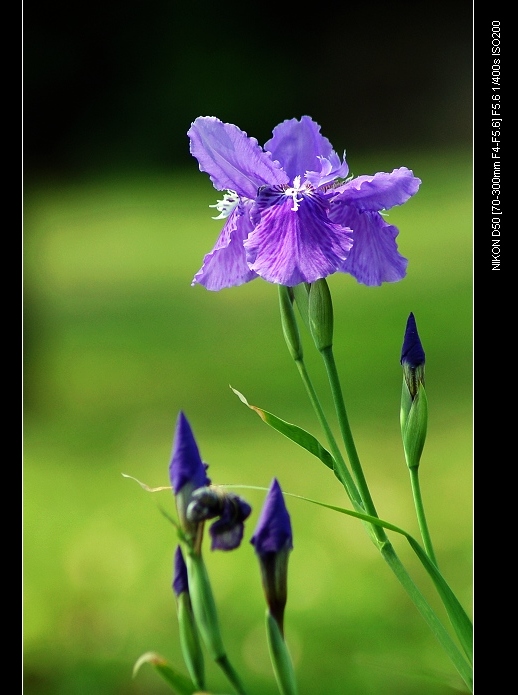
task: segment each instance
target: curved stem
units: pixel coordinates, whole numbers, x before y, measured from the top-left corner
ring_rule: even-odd
[[[216,662],[220,667],[225,674],[228,680],[232,685],[238,695],[246,695],[246,692],[242,684],[238,675],[232,666],[226,654],[216,659]]]
[[[384,529],[377,525],[370,524],[378,542],[378,546],[383,558],[387,563],[427,623],[433,633],[449,657],[471,692],[473,687],[471,666],[466,660],[437,616],[408,573],[391,544]],[[343,441],[362,502],[369,515],[374,517],[378,516],[359,458],[350,426],[332,348],[331,345],[321,350],[328,376]]]
[[[438,566],[427,524],[421,495],[418,468],[414,467],[409,469],[413,496],[419,526],[423,542],[424,547],[428,555],[437,567]]]

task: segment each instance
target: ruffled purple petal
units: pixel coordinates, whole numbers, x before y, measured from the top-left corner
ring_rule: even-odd
[[[258,277],[256,273],[249,268],[246,259],[246,255],[243,243],[253,228],[249,215],[249,209],[252,203],[245,203],[234,209],[228,218],[212,251],[205,255],[202,266],[193,278],[192,285],[201,284],[209,290],[216,291],[226,288],[246,283]]]
[[[362,211],[379,211],[403,204],[418,191],[421,181],[413,175],[413,172],[405,167],[394,169],[391,173],[379,172],[372,176],[366,175],[360,176],[344,184],[337,190],[341,192],[332,200],[336,204],[351,205]]]
[[[174,565],[173,590],[176,596],[179,596],[180,594],[189,590],[187,569],[180,546],[177,546],[174,558]]]
[[[327,201],[318,192],[304,193],[298,197],[298,210],[293,210],[295,200],[280,187],[264,189],[260,191],[251,215],[252,221],[257,225],[244,244],[248,264],[250,268],[267,281],[288,286],[292,286],[305,282],[314,282],[335,272],[344,262],[352,245],[350,230],[331,222],[327,215]]]
[[[183,412],[180,412],[177,421],[174,439],[172,456],[169,468],[169,474],[174,493],[176,496],[186,483],[191,483],[194,489],[205,486],[210,485],[210,480],[206,474],[206,467],[203,463],[200,456],[198,447],[189,423]]]
[[[190,152],[198,160],[200,170],[208,173],[215,188],[219,190],[232,190],[245,197],[254,199],[260,186],[287,183],[287,175],[272,160],[269,154],[265,153],[258,144],[256,138],[249,138],[246,133],[233,124],[224,123],[215,117],[198,117],[192,124],[187,134],[190,139]]]
[[[240,544],[243,537],[244,529],[244,522],[251,513],[251,506],[244,500],[236,495],[229,493],[224,499],[222,508],[220,518],[211,525],[209,531],[211,538],[211,550],[231,550],[237,548]]]
[[[347,258],[339,270],[353,275],[360,283],[370,286],[377,286],[385,282],[395,282],[405,278],[408,260],[399,254],[396,241],[399,231],[396,227],[385,222],[380,213],[370,212],[359,212],[353,208],[344,206],[340,211],[339,221],[353,230],[353,246]],[[336,220],[334,213],[332,217]]]
[[[329,157],[333,150],[330,141],[320,134],[320,126],[308,116],[302,116],[299,122],[297,119],[286,120],[274,128],[272,138],[264,146],[265,151],[270,152],[273,159],[278,161],[288,176],[291,183],[296,176],[303,176],[306,171],[321,171],[320,157]]]
[[[274,477],[261,512],[255,532],[250,541],[258,555],[264,555],[270,553],[276,553],[293,549],[293,542],[290,516],[287,510],[281,488],[276,478]]]

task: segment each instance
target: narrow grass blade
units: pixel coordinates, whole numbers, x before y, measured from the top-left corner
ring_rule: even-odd
[[[198,691],[195,685],[185,676],[172,667],[165,658],[153,652],[147,652],[140,657],[135,664],[133,670],[133,677],[135,677],[143,664],[148,663],[155,668],[155,669],[170,686],[176,695],[192,695]]]

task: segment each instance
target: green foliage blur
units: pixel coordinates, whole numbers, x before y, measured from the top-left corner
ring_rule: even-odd
[[[148,493],[124,473],[153,487],[169,485],[167,472],[177,414],[182,409],[190,420],[213,483],[267,488],[275,475],[285,491],[349,508],[349,503],[337,480],[320,462],[265,425],[228,387],[239,389],[249,401],[311,431],[325,443],[281,334],[276,287],[258,279],[244,286],[213,293],[190,283],[222,227],[210,217],[218,194],[195,165],[168,173],[123,172],[80,178],[36,178],[26,186],[24,246],[24,694],[29,695],[160,695],[172,692],[147,665],[132,679],[133,664],[144,651],[157,651],[183,672],[171,580],[176,534],[160,510],[175,514],[171,491]],[[432,151],[382,152],[347,158],[355,176],[407,165],[423,180],[419,193],[404,206],[389,211],[388,220],[400,228],[399,249],[410,261],[405,281],[368,289],[346,274],[329,277],[335,312],[335,352],[358,451],[380,516],[419,536],[398,425],[402,374],[399,359],[406,319],[412,310],[426,354],[426,383],[430,415],[421,468],[423,498],[440,568],[466,608],[471,613],[472,429],[472,167],[470,150],[437,148]],[[286,634],[302,695],[448,695],[464,689],[450,662],[356,520],[288,496],[295,545],[290,560]],[[241,490],[253,508],[241,548],[230,553],[205,551],[228,653],[252,695],[273,695],[277,692],[266,648],[263,598],[257,561],[249,542],[266,492],[262,490]],[[394,536],[393,543],[440,616],[444,615],[428,580],[404,540]],[[307,362],[324,405],[332,409],[323,367],[304,333]],[[216,693],[230,692],[220,672],[209,663],[209,687]]]

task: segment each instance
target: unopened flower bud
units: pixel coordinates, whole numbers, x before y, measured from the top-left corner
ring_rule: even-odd
[[[418,468],[426,437],[428,416],[426,392],[424,386],[424,376],[425,354],[418,334],[414,315],[410,313],[407,322],[401,356],[401,362],[403,369],[403,380],[400,415],[402,438],[406,461],[409,468]]]
[[[287,597],[287,571],[289,554],[293,547],[291,524],[290,517],[285,505],[283,495],[278,481],[274,478],[269,490],[254,534],[251,540],[259,560],[263,587],[270,613],[277,623],[282,636],[283,634],[283,620]]]
[[[327,282],[324,277],[311,284],[309,291],[309,320],[311,332],[316,346],[320,352],[332,346],[333,342],[333,309],[331,296]]]
[[[177,420],[171,460],[169,467],[169,475],[175,498],[180,524],[187,537],[193,541],[199,547],[201,543],[200,533],[202,529],[196,522],[189,521],[187,517],[187,508],[191,500],[193,492],[198,488],[210,485],[210,480],[206,474],[207,466],[202,462],[197,444],[190,425],[183,412],[180,412]]]
[[[290,353],[293,360],[301,360],[303,356],[303,351],[293,305],[293,294],[290,288],[283,285],[279,285],[279,296],[281,319],[283,333]]]

